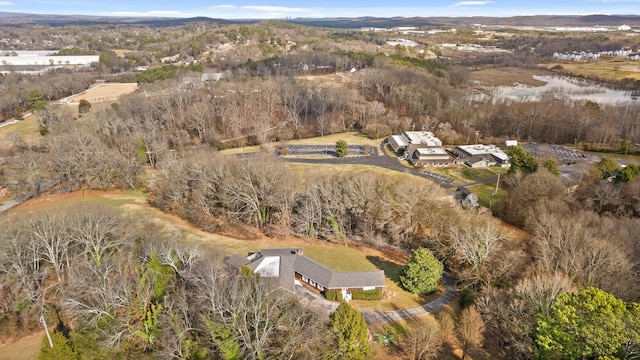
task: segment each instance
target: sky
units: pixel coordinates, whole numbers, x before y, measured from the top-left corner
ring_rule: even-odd
[[[290,0],[211,0],[207,1],[199,0],[96,0],[0,0],[0,12],[9,12],[46,14],[117,16],[182,17],[206,16],[214,18],[237,19],[260,19],[310,17],[357,17],[364,16],[387,17],[401,16],[405,17],[454,16],[496,16],[501,17],[521,15],[582,15],[597,14],[640,15],[640,0],[539,0],[535,1],[465,0],[458,1],[452,0],[321,0],[310,1]]]

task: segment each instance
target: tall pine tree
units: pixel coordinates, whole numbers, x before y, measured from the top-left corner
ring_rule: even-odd
[[[330,314],[329,332],[334,344],[328,359],[338,359],[363,360],[371,357],[372,355],[368,334],[368,328],[363,316],[346,302],[342,302],[334,312]]]

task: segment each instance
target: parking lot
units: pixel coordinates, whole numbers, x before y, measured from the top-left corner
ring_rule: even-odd
[[[523,145],[526,151],[537,157],[543,157],[546,155],[555,158],[559,164],[569,164],[586,161],[591,163],[600,161],[601,157],[573,149],[567,148],[561,145],[555,145],[531,143]]]
[[[288,145],[286,155],[300,156],[321,155],[336,156],[336,148],[332,145]],[[348,156],[360,156],[377,155],[377,148],[374,146],[368,146],[369,153],[365,155],[366,145],[348,145]],[[276,155],[282,155],[282,148],[278,147],[276,150]]]
[[[421,174],[440,180],[446,182],[450,183],[454,181],[454,179],[435,173],[433,173],[425,171],[417,171]]]

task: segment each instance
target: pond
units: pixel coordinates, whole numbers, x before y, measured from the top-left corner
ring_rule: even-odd
[[[502,100],[522,102],[525,101],[570,100],[577,101],[591,101],[603,105],[615,105],[640,104],[640,94],[627,91],[613,89],[602,85],[585,80],[567,77],[549,76],[542,76],[534,75],[533,79],[545,82],[545,85],[539,86],[520,85],[512,86],[499,86],[486,88],[491,94],[478,97],[474,97],[474,100],[485,101],[493,100],[493,102]]]

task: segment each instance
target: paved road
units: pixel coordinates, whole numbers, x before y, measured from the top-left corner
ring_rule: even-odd
[[[283,157],[282,159],[287,162],[296,163],[319,164],[356,164],[378,166],[391,170],[414,175],[433,181],[442,187],[446,189],[456,188],[460,186],[470,186],[490,182],[496,182],[497,176],[462,184],[453,184],[428,175],[416,169],[403,166],[397,158],[387,155],[384,149],[385,144],[384,140],[379,146],[378,152],[382,156],[376,156],[372,155],[368,156],[337,158],[310,159],[298,158],[291,158]]]
[[[441,309],[455,298],[457,291],[455,286],[455,282],[448,274],[444,274],[443,279],[445,286],[445,291],[441,296],[434,300],[421,306],[413,308],[401,310],[383,311],[360,311],[369,325],[378,325],[410,318],[437,311]]]
[[[0,214],[1,214],[13,208],[34,197],[36,197],[36,193],[30,193],[32,194],[27,194],[10,201],[4,202],[0,207]],[[57,181],[49,179],[48,180],[44,180],[40,186],[40,194],[45,193],[56,185]]]

